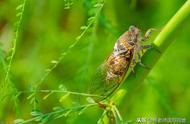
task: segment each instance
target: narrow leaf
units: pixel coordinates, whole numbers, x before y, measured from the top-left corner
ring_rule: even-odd
[[[71,94],[69,92],[67,93],[60,98],[59,101],[60,102],[61,102],[67,97]]]
[[[91,97],[87,97],[86,99],[88,103],[95,103],[94,99]]]
[[[28,99],[32,98],[35,94],[36,93],[33,93],[26,98]]]
[[[22,8],[23,8],[23,4],[19,5],[16,7],[16,10],[18,10]]]
[[[14,123],[17,124],[23,124],[24,122],[24,120],[22,119],[18,119],[14,120]]]
[[[60,86],[59,84],[59,89],[62,91],[67,91],[67,89],[62,83]]]
[[[63,107],[57,106],[55,107],[53,107],[54,112],[55,111],[59,111],[63,110]]]
[[[22,12],[20,12],[16,14],[16,17],[18,17],[22,15]]]
[[[47,94],[47,95],[43,97],[43,100],[47,99],[51,94],[53,94],[52,90],[51,92]]]
[[[53,60],[52,59],[51,63],[55,64],[59,62],[57,60]]]
[[[43,114],[39,111],[32,111],[31,114],[33,116],[39,116]]]
[[[80,29],[83,30],[87,29],[87,26],[81,26]]]
[[[83,108],[79,111],[78,115],[80,115],[89,107],[87,106]]]
[[[45,69],[46,72],[50,72],[52,70],[48,68],[49,69]]]

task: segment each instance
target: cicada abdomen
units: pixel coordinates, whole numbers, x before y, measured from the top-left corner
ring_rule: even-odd
[[[141,56],[140,54],[141,50],[145,49],[150,48],[150,45],[141,45],[141,41],[145,41],[149,36],[150,32],[151,34],[152,29],[148,30],[144,37],[141,37],[141,31],[137,28],[133,26],[130,26],[128,31],[121,35],[117,41],[114,46],[113,52],[110,55],[97,70],[97,71],[92,79],[92,86],[90,92],[90,93],[97,94],[103,96],[102,100],[101,98],[95,101],[100,101],[107,98],[108,97],[115,91],[122,82],[129,68],[130,67],[134,68],[134,64],[138,62],[142,65],[141,60]]]

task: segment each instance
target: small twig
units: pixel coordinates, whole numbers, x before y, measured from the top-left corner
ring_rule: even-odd
[[[27,91],[20,91],[18,92],[23,94],[24,93],[35,93],[33,92],[40,93],[67,93],[75,95],[78,95],[92,97],[98,97],[102,98],[103,96],[93,94],[83,93],[70,91],[58,90],[29,90],[31,91],[25,90]]]

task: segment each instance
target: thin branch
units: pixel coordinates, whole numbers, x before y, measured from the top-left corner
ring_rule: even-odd
[[[25,11],[26,0],[24,0],[22,4],[17,7],[16,10],[20,10],[20,12],[18,12],[16,16],[20,18],[19,19],[16,23],[16,27],[15,38],[14,38],[12,43],[11,54],[9,60],[10,58],[7,69],[5,76],[5,86],[8,81],[9,77],[9,75],[13,59],[16,52],[16,50],[17,42],[19,37],[19,33],[20,27],[23,19],[24,9]]]
[[[64,90],[47,90],[43,89],[45,90],[29,90],[31,91],[27,90],[25,91],[21,91],[17,92],[20,94],[21,93],[35,93],[33,92],[42,93],[68,93],[73,95],[77,95],[91,97],[100,97],[100,98],[104,97],[99,95],[93,94],[84,93],[80,92],[76,92]]]

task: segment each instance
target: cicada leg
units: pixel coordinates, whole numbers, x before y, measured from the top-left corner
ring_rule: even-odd
[[[130,63],[129,67],[134,75],[135,73],[134,68],[136,64],[136,59],[133,57],[131,61],[131,65]]]
[[[144,50],[149,49],[153,48],[153,46],[151,45],[142,45],[141,48],[142,50],[146,49]]]
[[[144,54],[144,51],[142,50],[152,49],[153,48],[159,53],[161,53],[160,49],[159,51],[158,48],[154,45],[142,45],[140,49],[141,49],[143,54]]]
[[[146,41],[150,38],[151,34],[155,31],[159,31],[158,30],[154,28],[151,28],[147,30],[144,36],[141,40],[142,41]],[[155,49],[158,53],[162,53],[161,52],[155,45],[145,45],[141,47],[143,51],[143,49],[148,49],[155,48]]]
[[[130,65],[129,66],[129,67],[134,75],[136,76],[134,68],[137,63],[136,60],[136,55],[137,51],[135,49],[133,53],[133,54]]]
[[[143,67],[147,69],[151,69],[150,68],[143,64],[141,60],[141,56],[139,52],[137,53],[138,57],[138,64]]]
[[[141,47],[140,45],[140,49],[141,50],[137,51],[138,63],[138,64],[147,69],[151,69],[150,68],[143,64],[141,60],[141,56],[140,53],[141,51],[144,52],[143,50],[150,49],[154,47],[151,45],[142,45]],[[149,40],[149,38],[152,33],[153,32],[157,30],[153,28],[151,28],[147,30],[143,38],[142,37],[142,41],[146,41],[148,38]]]
[[[158,31],[156,29],[152,28],[151,28],[147,30],[145,34],[143,39],[141,40],[146,41],[148,38],[149,40],[149,38],[154,31]]]

